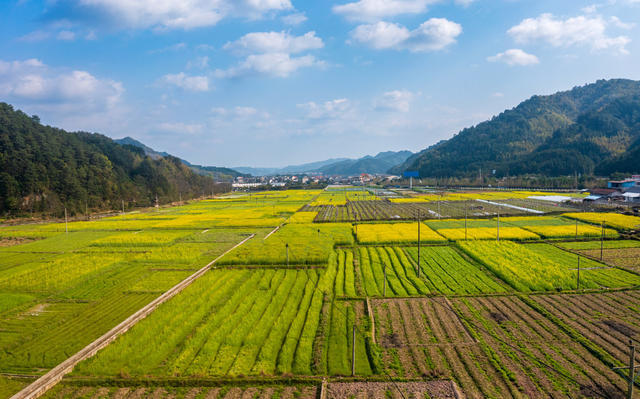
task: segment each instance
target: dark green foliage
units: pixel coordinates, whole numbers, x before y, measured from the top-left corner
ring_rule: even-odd
[[[215,184],[212,179],[195,174],[177,158],[169,156],[155,160],[145,155],[144,150],[130,145],[120,145],[104,135],[83,132],[73,133],[40,124],[37,118],[29,116],[5,103],[0,103],[0,214],[24,212],[28,211],[60,214],[65,206],[72,213],[83,213],[86,207],[93,209],[120,209],[122,200],[126,201],[127,207],[154,205],[157,196],[160,204],[179,199],[180,195],[186,199],[214,191],[228,190],[228,186]]]
[[[474,127],[464,129],[451,139],[436,144],[411,157],[403,164],[393,169],[394,174],[407,170],[418,170],[423,177],[464,177],[477,176],[481,168],[485,176],[495,169],[497,177],[532,174],[551,176],[562,176],[577,173],[588,175],[638,171],[637,162],[633,163],[640,151],[640,82],[620,79],[601,81],[548,96],[534,96],[516,107]],[[634,151],[635,157],[630,154],[630,150]]]

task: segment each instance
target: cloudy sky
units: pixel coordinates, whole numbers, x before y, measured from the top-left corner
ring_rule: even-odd
[[[534,94],[548,94],[605,78],[640,78],[640,0],[565,1],[547,0],[142,0],[2,0],[0,8],[0,99],[30,114],[38,114],[44,123],[68,129],[100,132],[114,138],[132,136],[158,150],[166,151],[198,164],[226,166],[281,166],[338,157],[357,157],[382,151],[408,149],[416,152],[515,105]]]

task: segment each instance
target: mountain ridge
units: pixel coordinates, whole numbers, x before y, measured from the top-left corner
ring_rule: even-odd
[[[448,140],[443,140],[409,157],[403,164],[390,169],[391,173],[399,174],[407,170],[417,170],[422,177],[469,177],[478,174],[480,170],[495,171],[497,176],[536,174],[558,176],[578,173],[590,175],[595,173],[614,172],[628,173],[637,172],[637,168],[623,160],[617,164],[612,163],[614,158],[623,157],[624,153],[632,149],[634,143],[640,136],[640,82],[626,79],[597,80],[597,82],[544,96],[535,95],[517,105],[482,123],[463,129]]]
[[[359,158],[331,158],[326,160],[297,165],[291,165],[281,168],[234,167],[233,169],[244,173],[248,173],[258,176],[264,176],[303,173],[317,173],[327,175],[358,175],[363,173],[380,174],[386,173],[388,169],[401,163],[414,153],[403,149],[402,151],[389,151],[381,152],[373,156],[369,155]]]

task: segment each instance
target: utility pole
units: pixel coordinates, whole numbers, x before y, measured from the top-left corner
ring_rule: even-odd
[[[124,204],[124,200],[122,200],[122,215],[124,215],[125,211]]]
[[[628,384],[627,399],[633,399],[633,394],[635,379],[635,368],[640,367],[635,365],[635,347],[632,340],[630,338],[629,343],[630,354],[629,363],[629,367],[614,367],[613,370],[624,369],[629,369]]]
[[[467,218],[468,208],[468,204],[469,203],[465,202],[465,225],[464,223],[465,229],[465,242],[467,239]]]
[[[419,208],[418,210],[418,243],[417,268],[417,275],[419,279],[420,277],[420,264],[421,244],[421,212]]]
[[[355,225],[355,233],[356,237],[355,237],[357,241],[358,231],[358,223],[357,212],[354,213]]]
[[[577,290],[580,290],[580,256],[578,256],[577,274]]]
[[[386,263],[383,267],[384,280],[383,291],[383,297],[386,297],[386,288],[387,284],[386,269]]]
[[[601,238],[600,259],[601,263],[603,260],[603,244],[605,232],[605,221],[603,221],[602,224]]]
[[[287,267],[289,267],[289,244],[287,243],[285,244],[286,248],[286,257]]]
[[[65,233],[69,234],[68,233],[68,223],[67,210],[65,206],[64,210],[65,220]]]
[[[355,376],[355,356],[356,340],[355,342],[356,334],[356,319],[354,315],[354,322],[352,332],[352,376]]]

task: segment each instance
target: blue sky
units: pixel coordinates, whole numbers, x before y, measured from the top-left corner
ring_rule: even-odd
[[[415,152],[489,118],[535,94],[548,94],[605,78],[640,79],[640,0],[569,1],[479,0],[97,0],[3,0],[0,9],[0,100],[41,118],[44,123],[68,129],[100,132],[114,138],[131,136],[155,148],[203,165],[236,166],[281,166],[338,157],[357,157],[382,151],[408,149]]]

